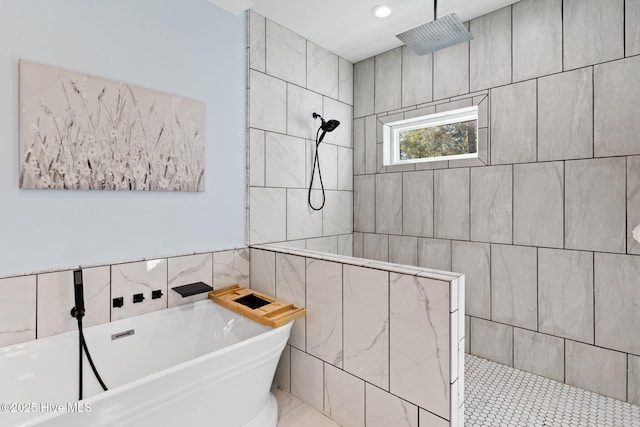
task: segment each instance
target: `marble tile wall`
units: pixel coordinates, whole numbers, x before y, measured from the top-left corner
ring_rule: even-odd
[[[83,326],[92,326],[208,298],[206,293],[183,298],[171,288],[182,285],[202,281],[215,289],[235,284],[248,286],[250,274],[249,248],[235,249],[101,266],[80,266],[83,272],[84,293],[86,312],[83,322]],[[0,347],[16,344],[67,332],[77,329],[76,321],[68,314],[74,305],[73,270],[50,271],[21,276],[0,278]],[[113,307],[112,298],[123,297],[124,305],[119,308]],[[141,303],[133,303],[133,294],[142,293],[145,300]],[[158,289],[163,293],[161,298],[153,299],[151,292]],[[264,260],[258,257],[257,266],[264,264]]]
[[[262,245],[251,248],[251,283],[261,290],[275,282],[276,293],[306,305],[307,318],[297,322],[273,382],[345,426],[373,426],[406,425],[418,427],[435,425],[458,426],[464,400],[462,391],[465,323],[464,318],[464,278],[457,274],[336,255],[321,254],[307,250]]]
[[[467,22],[474,40],[418,58],[404,46],[354,64],[354,86],[354,256],[464,273],[466,278],[467,352],[592,390],[619,399],[637,402],[640,388],[640,303],[636,295],[640,266],[640,125],[637,116],[640,82],[640,0],[523,0]],[[382,123],[478,104],[479,159],[386,166],[381,162]],[[600,372],[591,363],[604,366]]]
[[[361,124],[353,122],[354,75],[368,74],[366,69],[354,69],[353,64],[312,42],[250,10],[248,14],[248,139],[247,143],[248,193],[247,237],[250,244],[274,243],[351,255],[353,223],[354,187],[353,179],[354,131],[358,134]],[[312,112],[340,122],[339,128],[326,135],[318,151],[325,191],[326,203],[323,211],[315,211],[308,206],[308,191],[314,164],[316,132],[321,122],[312,118]],[[313,184],[312,201],[316,207],[323,202],[317,171]]]

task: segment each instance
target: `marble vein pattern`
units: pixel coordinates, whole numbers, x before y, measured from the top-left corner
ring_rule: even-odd
[[[625,56],[630,56],[640,54],[640,0],[627,0],[625,3]]]
[[[433,99],[438,100],[463,94],[469,93],[469,43],[462,43],[451,47],[437,51],[433,53],[433,87],[434,85]]]
[[[41,338],[77,329],[76,319],[70,316],[70,309],[75,306],[73,270],[63,271],[38,275],[37,296],[37,338]],[[111,292],[110,283],[110,270],[109,266],[83,269],[84,298],[85,302],[85,316],[83,320],[83,326],[87,327],[109,322],[111,314],[110,309],[111,304],[110,297]]]
[[[465,275],[465,294],[466,314],[487,319],[491,319],[491,312],[490,271],[491,245],[486,243],[466,242],[453,241],[451,250],[452,262],[452,271],[460,273]]]
[[[379,121],[375,118],[377,117],[372,115],[364,118],[365,126],[364,142],[365,158],[365,173],[370,174],[374,174],[378,172],[377,146],[377,130]]]
[[[260,130],[250,129],[249,144],[249,182],[251,186],[265,186],[265,132]]]
[[[417,265],[417,237],[390,235],[389,238],[389,262],[393,263],[413,266]]]
[[[364,258],[374,260],[387,262],[389,257],[389,235],[383,234],[365,233],[363,237],[364,247],[363,254],[364,252]]]
[[[640,256],[596,253],[595,258],[595,345],[635,354],[640,354],[640,301],[638,286],[640,275]]]
[[[249,70],[249,123],[251,128],[256,128],[276,132],[285,133],[287,117],[286,112],[287,91],[285,82],[254,70]]]
[[[624,253],[626,249],[625,210],[626,203],[625,172],[625,158],[613,158],[567,161],[565,167],[565,247],[569,249],[577,249],[609,252]]]
[[[115,265],[111,265],[111,298],[124,297],[124,307],[111,309],[111,320],[113,321],[162,309],[167,307],[168,280],[167,271],[167,259],[157,259],[145,261]],[[144,299],[143,303],[133,304],[133,294],[143,293]],[[162,290],[162,298],[152,299],[151,293],[155,290]]]
[[[439,270],[448,271],[452,271],[451,260],[451,240],[440,239],[420,238],[418,240],[417,257],[417,266]]]
[[[313,210],[307,205],[308,199],[308,190],[287,188],[287,210],[286,223],[287,240],[292,240],[317,237],[322,236],[322,212]],[[320,190],[312,190],[312,202],[316,205],[321,204],[321,195]]]
[[[387,427],[391,426],[398,427],[418,427],[418,408],[414,405],[367,383],[366,388],[366,427]]]
[[[168,262],[168,306],[171,307],[209,298],[207,292],[184,298],[172,289],[175,287],[192,283],[201,282],[213,287],[213,256],[210,252],[206,254],[201,254],[169,258]]]
[[[324,427],[341,427],[340,425],[287,392],[277,388],[272,388],[272,391],[275,396],[278,403],[278,420],[277,427],[299,427],[303,426]]]
[[[375,112],[374,101],[374,89],[375,73],[374,56],[354,64],[353,70],[354,74],[354,117],[361,117],[374,114]]]
[[[250,253],[248,248],[240,248],[231,250],[215,252],[213,254],[213,285],[216,289],[235,284],[243,286],[249,286],[250,266]]]
[[[286,302],[295,304],[296,306],[305,307],[305,271],[306,265],[304,257],[284,254],[280,253],[276,253],[276,297]],[[305,343],[306,318],[300,318],[295,320],[289,340],[289,344],[303,350],[306,348]]]
[[[593,301],[593,254],[588,252],[538,248],[538,330],[552,335],[576,340],[588,343],[594,343],[593,324],[594,320]]]
[[[415,172],[403,173],[403,196],[402,200],[403,208],[403,234],[408,235],[424,237],[433,237],[433,205],[434,201],[433,186],[433,171],[417,171]]]
[[[629,254],[633,254],[640,255],[640,156],[627,157],[627,250]]]
[[[508,325],[489,321],[472,316],[471,321],[470,348],[473,354],[509,366],[513,366],[513,327]]]
[[[307,69],[307,87],[312,90],[338,100],[339,90],[339,61],[337,56],[329,51],[307,40],[307,59],[306,63]]]
[[[528,330],[518,328],[514,328],[514,368],[523,370],[550,378],[560,382],[564,382],[564,349],[565,343],[563,339],[549,335],[543,334]]]
[[[266,167],[266,185],[270,187],[291,187],[304,188],[306,183],[307,175],[305,172],[306,164],[306,159],[305,140],[285,135],[269,132],[266,135],[265,151]]]
[[[342,309],[342,264],[308,258],[306,262],[306,300],[308,315],[307,320],[307,352],[321,359],[338,367],[343,366],[342,329],[343,318]]]
[[[306,87],[306,40],[301,36],[267,19],[266,22],[266,72],[271,75],[296,84],[299,86]]]
[[[390,273],[390,392],[438,415],[449,419],[450,401],[450,384],[449,380],[450,358],[449,340],[450,336],[449,311],[449,283],[415,276]]]
[[[352,219],[353,211],[352,193],[348,191],[326,191],[326,203],[322,213],[322,222],[323,234],[328,235],[336,235],[349,233],[353,231],[352,227],[353,221]]]
[[[266,22],[265,18],[252,10],[249,10],[249,68],[264,72],[265,70],[265,42]]]
[[[375,61],[375,112],[378,113],[401,108],[401,97],[402,93],[401,88],[402,57],[401,48],[396,48],[374,57]]]
[[[316,358],[291,346],[291,394],[297,397],[319,411],[323,411],[324,401],[324,379],[323,370],[324,368],[322,360]]]
[[[36,275],[30,275],[11,278],[0,279],[0,347],[6,346],[32,340],[36,338]]]
[[[512,61],[512,18],[511,7],[505,7],[493,12],[471,20],[470,25],[470,30],[474,37],[470,42],[470,91],[474,92],[479,90],[511,83]]]
[[[343,427],[364,427],[365,423],[365,382],[331,365],[325,364],[324,381],[325,379],[324,396],[324,411],[326,415],[337,422]]]
[[[250,281],[251,289],[270,295],[276,295],[276,286],[275,282],[276,278],[276,269],[275,254],[274,252],[258,249],[250,248]]]
[[[251,244],[257,244],[282,241],[286,240],[286,188],[268,188],[252,187],[249,191],[249,202],[250,206],[249,215],[250,230],[249,233]]]
[[[349,105],[333,99],[324,96],[323,101],[323,107],[324,115],[327,119],[334,119],[340,122],[340,126],[330,133],[327,133],[323,142],[337,145],[348,148],[353,148],[353,130],[353,108]]]
[[[416,54],[406,46],[402,46],[402,106],[405,107],[432,101],[433,97],[432,91],[433,85],[433,66],[432,68],[433,55],[431,54],[420,56]]]
[[[316,112],[322,115],[323,103],[323,97],[316,93],[288,83],[287,88],[287,132],[289,135],[309,139],[315,139],[315,133],[317,129],[317,121],[313,119],[312,112]]]
[[[393,174],[380,174],[376,175],[375,189],[376,191],[375,206],[376,232],[381,233],[402,234],[402,191],[398,191],[402,188],[402,174],[395,173]]]
[[[344,265],[344,277],[344,369],[352,374],[386,390],[389,390],[389,315],[388,311],[389,291],[389,273],[384,271],[361,267]]]
[[[473,241],[486,241],[496,243],[512,243],[512,165],[493,166],[478,168],[471,168],[470,234]]]
[[[443,238],[469,240],[469,183],[470,173],[468,168],[454,169],[438,170],[434,171],[434,237]]]
[[[353,106],[353,97],[354,89],[353,91],[354,75],[354,68],[353,64],[343,58],[339,58],[339,93],[338,100]]]
[[[291,388],[291,345],[286,345],[282,353],[276,369],[272,386],[288,392],[290,392]]]

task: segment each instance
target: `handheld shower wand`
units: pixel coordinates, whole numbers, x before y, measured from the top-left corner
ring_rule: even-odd
[[[327,132],[332,132],[339,126],[340,122],[336,120],[331,120],[325,121],[322,116],[314,112],[312,115],[314,119],[321,118],[321,125],[318,129],[316,135],[316,147],[312,172],[308,195],[308,204],[313,210],[318,211],[324,207],[326,200],[324,186],[321,173],[320,164],[318,153],[319,147]],[[318,174],[320,181],[322,192],[322,203],[319,208],[312,205],[311,198],[312,188],[315,175],[316,166],[317,164]],[[318,137],[321,131],[322,129],[322,134]]]
[[[71,316],[79,320],[84,317],[85,311],[84,303],[83,286],[82,270],[76,270],[73,272],[74,280],[74,284],[75,306],[71,310]]]

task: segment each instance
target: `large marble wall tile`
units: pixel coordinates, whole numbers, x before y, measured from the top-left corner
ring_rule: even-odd
[[[565,161],[565,247],[569,249],[577,249],[624,253],[626,249],[626,229],[625,219],[626,213],[625,158],[606,158],[602,159]]]
[[[265,132],[257,129],[250,129],[249,134],[249,186],[265,186]]]
[[[167,308],[168,279],[167,272],[167,259],[157,259],[153,260],[113,265],[111,267],[111,298],[124,297],[124,306],[119,308],[111,307],[111,320],[113,321],[143,314],[162,309]],[[133,295],[143,293],[144,301],[140,303],[133,303]],[[153,290],[162,290],[162,298],[152,299]]]
[[[451,271],[451,241],[442,239],[418,238],[417,259],[417,266],[446,271]]]
[[[624,55],[629,56],[640,54],[640,0],[625,0],[625,47],[626,51]]]
[[[282,353],[275,373],[274,378],[272,385],[273,386],[289,392],[291,391],[291,346],[286,345]]]
[[[403,196],[402,202],[403,206],[403,234],[416,236],[427,237],[433,236],[433,218],[434,188],[433,171],[419,171],[403,174],[402,192]]]
[[[402,104],[401,102],[402,90],[401,86],[402,76],[402,48],[399,47],[376,56],[375,59],[375,112],[379,113],[401,108]]]
[[[402,192],[398,190],[402,188],[402,174],[397,173],[391,174],[380,174],[376,175],[375,209],[376,223],[376,233],[397,234],[402,235]]]
[[[249,244],[257,244],[282,241],[286,240],[286,188],[261,188],[255,187],[250,189],[249,232],[250,237]]]
[[[360,175],[365,173],[365,118],[356,118],[353,122],[353,133],[354,131],[353,140],[354,145],[353,152],[353,175]]]
[[[342,264],[312,259],[307,259],[306,266],[306,307],[308,314],[306,319],[307,323],[307,352],[327,362],[339,367],[343,366],[343,346],[342,325],[343,321],[342,300]]]
[[[530,372],[553,379],[560,382],[564,382],[564,340],[560,338],[518,328],[514,328],[514,368]]]
[[[322,236],[322,212],[311,209],[308,205],[308,190],[288,188],[287,190],[287,231],[287,239],[291,240],[316,237]],[[313,196],[312,200],[316,205],[321,205],[321,192],[318,190],[312,192]]]
[[[640,56],[612,62],[594,67],[594,156],[598,157],[640,154],[640,145],[637,140],[640,132],[640,124],[637,119],[637,101],[640,96],[640,83],[637,78],[640,71]]]
[[[256,71],[250,69],[249,108],[249,127],[284,133],[286,132],[286,123],[287,119],[286,104],[286,83],[280,80]]]
[[[307,62],[306,66],[307,76],[307,87],[311,90],[333,98],[338,100],[339,76],[339,65],[338,56],[310,41],[307,41]]]
[[[631,403],[636,405],[640,405],[640,357],[632,355],[628,355],[628,390],[627,401]]]
[[[249,68],[263,72],[265,71],[265,59],[266,27],[265,18],[252,10],[249,10]]]
[[[73,270],[38,275],[37,282],[37,339],[77,329],[77,322],[70,314],[70,309],[75,306]],[[109,322],[111,314],[111,308],[110,266],[83,269],[84,298],[86,311],[83,320],[83,326],[87,327]]]
[[[512,39],[511,5],[488,14],[481,16],[470,21],[470,31],[474,37],[470,42],[470,91],[472,92],[511,83],[512,63],[511,57]]]
[[[324,385],[323,362],[316,358],[291,346],[291,375],[290,379],[291,383],[291,394],[319,411],[323,411],[324,401]]]
[[[364,234],[362,233],[354,232],[353,235],[353,255],[354,257],[363,258],[364,256]]]
[[[640,237],[636,234],[640,232],[640,202],[640,156],[635,156],[631,157],[627,157],[627,250],[629,254],[640,254]],[[634,238],[634,231],[639,239]]]
[[[434,69],[433,74],[433,99],[438,100],[463,94],[469,93],[469,43],[462,43],[451,47],[433,52]]]
[[[367,259],[382,261],[387,262],[389,257],[389,236],[385,234],[380,234],[364,233],[364,242],[363,257]]]
[[[514,82],[556,73],[562,72],[562,0],[524,0],[512,5],[513,33],[513,78]]]
[[[438,170],[434,171],[434,236],[438,238],[444,238],[469,240],[469,183],[470,173],[468,168],[454,169]]]
[[[361,117],[375,113],[374,98],[375,64],[374,66],[375,57],[372,57],[354,64],[353,72],[354,70],[354,117]]]
[[[250,281],[251,289],[270,295],[276,295],[276,287],[275,283],[276,277],[275,256],[274,252],[251,248],[250,251]]]
[[[563,8],[564,69],[568,70],[624,57],[624,0],[612,0],[605,2],[598,0],[564,0]]]
[[[179,286],[198,282],[202,282],[213,287],[213,255],[210,253],[201,254],[168,258],[168,307],[172,307],[183,304],[206,299],[208,298],[207,292],[184,298],[171,288]]]
[[[352,193],[348,191],[326,191],[326,204],[322,211],[323,219],[323,234],[327,235],[344,234],[352,232],[352,228],[353,222],[352,217],[353,213],[352,198]]]
[[[325,97],[323,99],[324,105],[323,109],[324,113],[323,117],[327,120],[333,119],[337,120],[341,123],[338,128],[331,132],[326,134],[323,140],[325,142],[349,148],[353,148],[353,109],[350,105]]]
[[[491,164],[536,162],[536,94],[537,88],[536,79],[515,84],[491,89]]]
[[[592,68],[582,68],[574,71],[552,75],[539,79],[538,96],[539,107],[538,112],[538,159],[542,161],[587,158],[593,156],[593,99]]]
[[[538,252],[538,295],[539,331],[553,335],[590,343],[594,342],[593,327],[594,323],[593,302],[593,255],[588,252],[561,250],[540,248]]]
[[[313,140],[315,139],[316,132],[319,125],[319,121],[313,119],[312,113],[314,112],[323,115],[323,97],[316,93],[291,84],[287,84],[287,134]]]
[[[428,427],[448,427],[455,424],[451,424],[447,421],[419,407],[419,425],[422,426],[426,425]]]
[[[266,73],[303,87],[306,87],[306,40],[297,34],[267,19],[266,22]]]
[[[390,273],[390,392],[442,417],[449,418],[450,392],[450,355],[449,340],[450,336],[449,311],[449,283],[413,276]]]
[[[353,94],[354,72],[354,68],[353,64],[346,60],[340,57],[339,60],[339,83],[338,100],[353,106]]]
[[[327,253],[331,253],[335,254],[338,250],[338,241],[337,236],[330,236],[326,237],[323,237],[311,239],[306,239],[306,249],[311,251]]]
[[[594,281],[595,289],[595,345],[640,355],[640,302],[638,286],[640,275],[640,256],[595,253]]]
[[[231,250],[215,252],[213,255],[213,285],[216,289],[235,284],[246,286],[250,286],[250,253],[248,248],[241,248]]]
[[[419,56],[406,46],[402,46],[402,107],[411,106],[432,101],[433,99],[433,68],[432,64],[433,58],[432,54]]]
[[[513,366],[513,327],[494,322],[488,321],[475,317],[471,317],[470,349],[472,354],[509,366]]]
[[[418,407],[378,388],[366,383],[366,427],[387,427],[391,426],[398,427],[418,427]]]
[[[417,237],[390,235],[389,238],[389,262],[394,263],[415,266],[417,265]]]
[[[337,422],[343,427],[365,427],[365,382],[339,369],[327,364],[325,367],[324,377],[325,381],[324,396],[324,413],[333,420]]]
[[[338,171],[337,184],[337,190],[353,191],[353,149],[342,147],[337,147],[338,162],[337,167]]]
[[[514,166],[513,221],[513,244],[519,244],[549,247],[563,247],[564,237],[563,223],[564,183],[564,166],[562,162],[549,162],[545,163],[518,164]]]
[[[354,230],[360,232],[375,232],[375,175],[363,175],[359,176],[354,176]]]
[[[343,291],[344,309],[344,369],[374,385],[388,390],[389,386],[389,315],[388,311],[389,297],[389,272],[360,267],[344,265],[344,287]]]
[[[378,172],[377,148],[378,150],[377,127],[379,122],[374,115],[365,117],[365,137],[364,141],[365,159],[365,173],[369,174]]]
[[[493,166],[477,168],[471,168],[470,235],[472,240],[499,243],[512,243],[512,180],[513,170],[511,165]]]
[[[353,251],[353,233],[349,233],[341,236],[337,236],[338,242],[338,249],[337,254],[341,255],[350,256],[348,257],[354,256]]]
[[[484,243],[464,242],[452,241],[452,266],[451,270],[465,275],[465,294],[466,314],[487,319],[491,319],[490,265],[490,244]]]
[[[491,292],[492,320],[533,330],[537,330],[537,265],[536,248],[532,247],[505,245],[492,245],[491,251]]]
[[[36,339],[36,275],[0,279],[0,347],[6,346]],[[69,306],[67,310],[72,309]]]
[[[565,383],[620,400],[626,400],[627,355],[622,353],[567,340],[565,344]]]
[[[266,137],[265,151],[266,163],[266,186],[271,187],[291,187],[304,188],[307,174],[305,173],[306,161],[305,140],[285,135],[269,132],[267,132]]]
[[[305,307],[305,273],[306,265],[304,257],[276,253],[276,289],[275,296],[282,300],[300,307]],[[299,349],[305,350],[306,346],[306,339],[305,335],[306,323],[305,318],[300,318],[295,320],[289,340],[289,344]]]

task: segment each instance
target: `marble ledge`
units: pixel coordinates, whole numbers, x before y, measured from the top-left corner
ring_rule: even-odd
[[[356,266],[369,268],[392,272],[412,276],[416,276],[440,281],[451,282],[456,280],[462,276],[462,274],[406,265],[390,263],[381,261],[374,261],[367,259],[327,253],[303,249],[286,247],[281,244],[261,244],[259,245],[250,245],[249,249],[259,249],[268,251],[301,256]]]
[[[20,272],[4,274],[0,274],[0,279],[6,279],[34,275],[53,273],[79,269],[84,269],[119,265],[161,259],[167,259],[188,256],[231,251],[235,250],[248,249],[248,246],[239,246],[241,247],[236,247],[206,251],[192,252],[161,256],[153,256],[108,262],[98,263],[91,263],[62,267],[58,267],[36,270],[29,272]]]

